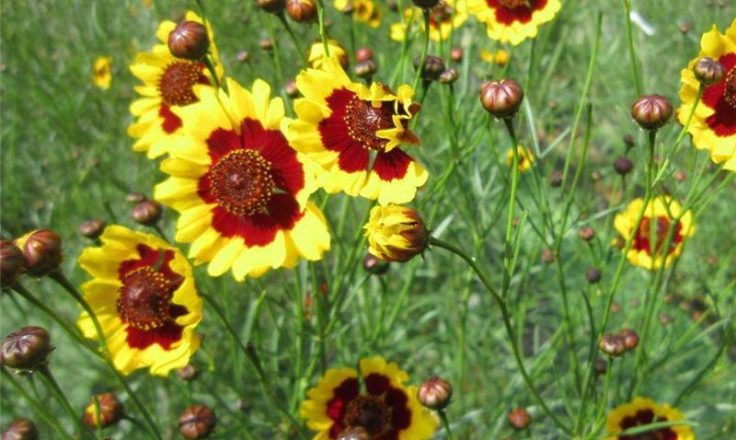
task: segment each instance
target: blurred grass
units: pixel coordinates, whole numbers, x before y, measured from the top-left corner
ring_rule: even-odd
[[[2,114],[0,136],[2,145],[0,221],[3,238],[14,237],[34,227],[52,227],[65,238],[65,270],[76,283],[86,278],[74,261],[87,242],[75,233],[79,223],[94,216],[133,227],[124,198],[129,190],[147,193],[163,178],[156,165],[133,151],[126,132],[135,81],[126,68],[136,51],[149,49],[159,19],[176,18],[195,2],[159,1],[150,10],[140,1],[2,1]],[[343,293],[348,296],[341,322],[328,340],[330,366],[354,365],[358,355],[381,354],[409,371],[415,384],[430,373],[446,375],[456,382],[456,400],[448,411],[460,438],[479,439],[519,436],[505,424],[505,414],[512,406],[528,406],[535,420],[528,438],[556,438],[517,374],[497,311],[472,275],[458,260],[433,250],[423,258],[392,268],[386,278],[366,280],[360,269]],[[508,75],[530,83],[526,93],[541,149],[552,147],[539,164],[545,176],[563,160],[569,138],[552,143],[569,129],[588,63],[598,9],[603,12],[603,42],[590,94],[594,125],[591,150],[573,217],[589,220],[600,232],[593,255],[601,260],[613,231],[603,229],[609,216],[598,217],[617,181],[610,164],[623,150],[622,135],[631,133],[640,148],[646,139],[631,123],[628,109],[635,96],[627,51],[622,2],[566,1],[558,20],[544,27],[534,46],[535,62],[529,78],[530,43],[512,49]],[[503,200],[503,171],[493,151],[506,152],[508,142],[500,124],[490,123],[476,102],[481,75],[499,76],[498,68],[480,62],[478,50],[498,47],[483,36],[482,26],[471,20],[455,37],[468,49],[463,67],[471,72],[470,80],[455,85],[465,157],[442,198],[422,194],[417,205],[438,212],[432,226],[444,237],[470,248],[498,278],[503,231],[497,217]],[[290,437],[275,433],[252,370],[210,313],[201,326],[206,341],[193,361],[204,373],[192,384],[135,374],[132,380],[154,410],[164,433],[173,434],[178,413],[192,400],[212,405],[221,421],[216,438],[234,438],[245,430],[257,438]],[[552,267],[541,264],[542,243],[526,225],[519,271],[512,284],[516,322],[523,333],[530,368],[545,395],[559,398],[571,382],[561,334],[560,296]],[[733,20],[734,8],[681,0],[666,2],[634,2],[634,6],[657,30],[653,37],[634,29],[644,93],[661,93],[676,102],[681,68],[697,53],[699,35],[716,23],[722,31]],[[210,280],[200,268],[199,287],[214,296],[241,330],[249,308],[263,289],[268,293],[253,332],[254,342],[278,386],[290,392],[295,382],[292,365],[295,328],[291,290],[296,275],[306,281],[308,267],[273,274],[238,286],[227,276]],[[683,298],[703,298],[709,310],[733,317],[736,256],[734,188],[732,184],[696,221],[698,231],[689,244],[667,293]],[[720,342],[707,319],[696,324],[678,300],[663,304],[659,311],[674,318],[668,325],[656,326],[647,348],[654,359],[663,359],[642,392],[660,402],[670,402],[717,351]],[[265,17],[250,1],[205,2],[227,72],[246,86],[261,76],[278,88],[269,54],[259,51],[258,40],[266,36]],[[76,408],[82,408],[91,392],[118,388],[110,374],[66,338],[56,325],[15,296],[3,294],[0,331],[4,335],[21,325],[40,324],[50,329],[57,349],[51,359],[53,370]],[[680,408],[695,422],[699,438],[728,438],[735,435],[736,371],[732,346],[730,358],[724,356]],[[571,228],[563,257],[581,357],[588,333],[581,293],[588,290],[597,314],[601,306],[600,291],[586,286],[583,272],[592,264],[591,253],[575,240],[575,228]],[[450,157],[438,86],[433,86],[416,128],[424,144],[415,153],[435,177],[441,175]],[[612,329],[640,323],[647,273],[628,267],[617,301],[621,307],[608,327]],[[388,40],[388,26],[397,16],[388,10],[379,31],[356,24],[358,45],[370,44],[377,56],[379,79],[387,80],[398,57],[398,44]],[[79,311],[59,289],[45,279],[25,285],[72,322]],[[99,54],[113,57],[113,86],[106,92],[90,84],[91,63]],[[325,266],[345,257],[336,242],[350,243],[358,230],[364,202],[352,202],[346,237],[333,236],[333,251]],[[15,416],[32,416],[31,410],[3,383],[0,417],[3,427]],[[299,72],[301,58],[286,37],[281,38],[288,78]],[[343,17],[331,10],[332,34],[347,46],[348,27]],[[365,336],[397,306],[397,320],[373,342]],[[683,147],[675,166],[687,171],[701,154]],[[465,370],[458,370],[460,326],[467,326]],[[326,211],[334,225],[344,197],[329,197]],[[629,195],[639,194],[644,168],[639,165],[630,180]],[[410,271],[416,272],[405,303],[396,303]],[[625,358],[616,370],[622,382],[633,367],[633,358]],[[304,43],[317,37],[316,26],[296,29]],[[669,190],[682,195],[690,183],[668,179]],[[679,129],[672,124],[660,138],[666,149]],[[601,261],[605,283],[609,281],[615,262]],[[694,31],[683,35],[678,29],[679,20],[690,20]],[[164,228],[171,234],[176,215],[167,211]],[[235,56],[243,49],[251,54],[249,63],[239,63]],[[560,193],[548,192],[553,209],[562,202]],[[644,148],[632,151],[637,164],[643,164]],[[533,144],[528,130],[521,130],[524,145]],[[622,403],[626,396],[619,393],[610,405]],[[116,435],[125,435],[132,427],[126,423]],[[60,408],[51,409],[70,427]],[[590,176],[595,170],[603,177],[596,183]],[[561,399],[550,403],[561,410]],[[39,397],[49,397],[37,386]]]

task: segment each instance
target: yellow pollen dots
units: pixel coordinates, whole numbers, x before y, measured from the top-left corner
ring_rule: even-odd
[[[171,105],[184,106],[196,102],[197,98],[193,92],[192,87],[200,81],[202,70],[202,64],[191,62],[176,61],[168,65],[162,74],[157,87],[165,104]]]
[[[119,295],[116,301],[117,310],[123,321],[140,330],[149,330],[162,327],[170,317],[170,295],[180,283],[168,281],[162,273],[155,271],[151,266],[144,266],[126,274],[122,280],[123,284],[119,291]]]
[[[264,211],[275,189],[275,183],[271,173],[272,165],[258,151],[239,149],[229,153],[218,162],[211,171],[210,178],[213,194],[223,208],[232,214],[243,217]]]
[[[377,108],[369,102],[362,100],[356,95],[350,101],[346,107],[345,114],[343,118],[349,135],[354,141],[358,142],[372,150],[380,151],[384,150],[387,140],[379,138],[375,135],[377,131],[392,127],[393,123],[391,113],[386,111],[381,104]]]
[[[723,95],[726,101],[732,108],[736,109],[736,67],[733,67],[727,74],[725,78],[725,85]]]

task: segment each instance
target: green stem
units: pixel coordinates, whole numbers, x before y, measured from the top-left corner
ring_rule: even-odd
[[[438,409],[437,412],[440,418],[444,428],[447,435],[448,436],[446,436],[448,440],[452,440],[452,433],[448,419],[444,409]]]
[[[502,290],[502,297],[506,298],[513,270],[512,263],[512,240],[513,226],[515,213],[516,197],[520,175],[519,170],[519,163],[518,140],[513,125],[513,118],[503,118],[504,122],[512,142],[513,159],[510,171],[511,177],[511,186],[508,204],[507,222],[506,224],[504,246],[504,263],[505,269]]]
[[[79,434],[83,438],[89,437],[89,433],[85,429],[81,421],[81,417],[75,412],[63,391],[60,387],[47,366],[43,366],[37,370],[40,374],[40,376],[62,406],[74,423]]]
[[[322,0],[317,0],[316,5],[317,5],[318,19],[318,23],[320,36],[323,46],[326,59],[330,56],[327,35],[324,20],[324,6]],[[352,20],[352,16],[350,19]]]
[[[626,16],[625,18],[626,22],[628,46],[631,64],[632,74],[635,84],[637,96],[638,97],[642,95],[642,88],[640,76],[638,70],[636,58],[636,54],[633,39],[633,35],[631,17],[631,0],[624,0],[624,7]]]
[[[286,19],[284,13],[282,12],[277,14],[278,19],[282,23],[288,34],[296,50],[300,55],[304,55],[305,53],[297,37],[289,23]],[[306,57],[302,56],[302,59],[306,62]]]
[[[429,44],[429,36],[430,30],[429,26],[430,20],[430,9],[422,9],[424,21],[425,38],[419,65],[418,65],[413,83],[413,89],[416,90],[418,86],[420,80],[425,66]]]

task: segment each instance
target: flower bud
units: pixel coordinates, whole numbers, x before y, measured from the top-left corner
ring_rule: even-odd
[[[673,106],[667,98],[659,95],[650,95],[640,97],[633,105],[631,109],[631,114],[634,120],[645,130],[655,130],[666,124],[673,112]]]
[[[596,284],[600,281],[602,277],[602,273],[601,270],[595,267],[588,268],[585,274],[585,277],[588,283],[592,284]]]
[[[707,86],[721,81],[725,74],[723,65],[720,62],[709,57],[701,57],[696,63],[693,68],[694,76],[705,86]]]
[[[541,258],[542,262],[546,264],[550,264],[554,262],[556,260],[556,256],[555,251],[549,248],[544,248],[542,251]]]
[[[102,233],[106,225],[105,222],[99,219],[92,219],[82,223],[78,228],[78,232],[83,236],[92,239],[97,239]]]
[[[507,418],[509,422],[515,429],[520,430],[526,429],[531,422],[531,418],[526,409],[522,407],[517,407],[511,411],[507,414]]]
[[[451,85],[457,80],[459,76],[459,72],[454,68],[448,68],[440,75],[439,79],[439,83]]]
[[[43,365],[48,355],[53,349],[50,343],[50,339],[46,330],[40,327],[34,326],[26,326],[12,333],[5,338],[0,349],[0,364],[16,369],[29,370],[33,370]]]
[[[287,0],[286,7],[287,15],[293,20],[297,22],[302,23],[313,21],[317,15],[317,8],[314,0]]]
[[[273,49],[273,40],[270,38],[266,37],[259,39],[259,46],[262,50],[267,51],[272,51]]]
[[[372,60],[374,56],[373,52],[370,48],[366,47],[361,47],[356,50],[355,54],[356,62],[360,63],[365,61]]]
[[[122,404],[117,398],[115,394],[111,392],[93,395],[85,408],[82,420],[85,425],[92,428],[103,428],[114,425],[120,421],[124,414],[124,409]]]
[[[626,350],[625,344],[623,338],[618,335],[608,334],[604,334],[600,339],[598,345],[599,350],[605,354],[610,356],[615,357],[622,355]]]
[[[632,134],[625,134],[622,138],[622,139],[624,143],[627,148],[631,148],[635,146],[635,140]]]
[[[337,440],[370,440],[371,438],[368,432],[362,426],[356,426],[345,429],[338,434]]]
[[[503,79],[485,82],[482,86],[480,93],[480,101],[484,108],[496,118],[512,118],[517,112],[522,102],[524,95],[523,90],[519,84],[513,80]]]
[[[439,4],[439,0],[412,0],[414,4],[418,7],[422,9],[428,10],[433,8]]]
[[[30,420],[23,418],[17,418],[11,422],[11,424],[2,432],[2,440],[36,440],[39,438],[39,434],[36,425]]]
[[[453,389],[449,382],[439,377],[433,376],[423,382],[420,386],[417,395],[419,402],[424,406],[430,409],[437,410],[441,410],[448,406],[451,401]]]
[[[673,176],[678,182],[682,182],[686,180],[687,178],[687,174],[682,170],[678,170],[680,169],[676,170]]]
[[[256,0],[256,5],[266,12],[275,14],[283,11],[286,5],[285,0]]]
[[[133,209],[132,214],[133,219],[138,223],[143,225],[150,226],[155,225],[161,218],[163,214],[163,208],[159,203],[151,200],[144,200],[136,205]]]
[[[592,240],[595,236],[595,231],[592,227],[588,226],[584,226],[579,229],[578,234],[579,238],[584,241],[588,242]]]
[[[389,263],[380,259],[377,257],[369,253],[364,257],[363,264],[364,270],[374,275],[382,275],[388,271],[389,267]]]
[[[461,47],[455,47],[451,49],[450,56],[451,60],[458,63],[462,61],[464,56],[464,49]]]
[[[623,328],[619,333],[619,335],[623,340],[626,351],[630,351],[635,349],[638,345],[639,339],[639,335],[633,330],[627,328]]]
[[[591,179],[595,182],[601,181],[603,177],[602,174],[598,171],[596,170],[591,172]]]
[[[207,30],[203,24],[193,21],[186,20],[178,23],[174,30],[169,34],[168,41],[168,46],[171,54],[178,58],[193,60],[200,60],[206,55],[209,48],[209,39]]]
[[[126,201],[130,203],[138,203],[143,201],[146,200],[146,196],[141,193],[135,192],[131,192],[126,195]]]
[[[207,406],[195,404],[187,408],[181,415],[179,419],[179,431],[184,438],[189,439],[202,439],[207,437],[214,429],[216,422],[216,417],[213,411]]]
[[[601,358],[597,358],[594,363],[593,367],[594,371],[597,375],[601,375],[606,373],[608,368],[608,363],[605,359]]]
[[[23,253],[13,242],[6,240],[0,240],[0,287],[5,288],[12,287],[19,278],[24,273],[25,259]]]
[[[375,73],[377,69],[376,63],[372,60],[368,60],[366,61],[360,62],[354,66],[354,72],[357,77],[364,78],[371,78]]]
[[[290,79],[284,86],[284,90],[287,96],[291,97],[289,98],[294,98],[299,96],[299,91],[297,87],[296,81],[294,79]]]
[[[679,31],[683,34],[687,34],[691,31],[693,26],[691,21],[686,20],[682,20],[678,22],[678,27]]]
[[[629,158],[624,156],[619,156],[614,162],[613,167],[616,173],[622,176],[624,176],[628,174],[632,171],[634,163]]]
[[[440,57],[428,55],[422,67],[420,77],[426,81],[436,81],[445,70],[444,61]],[[421,57],[416,57],[413,62],[415,70],[420,69]]]
[[[53,231],[48,229],[40,229],[29,232],[15,241],[16,246],[22,251],[25,261],[25,269],[30,275],[37,276],[44,276],[56,270],[60,267],[63,258],[61,238]]]
[[[184,367],[180,369],[176,370],[176,373],[179,378],[185,381],[192,381],[199,375],[199,371],[193,364],[189,364]]]
[[[375,256],[385,261],[393,261],[404,262],[421,253],[426,249],[429,239],[429,234],[419,214],[413,209],[391,204],[386,206],[377,206],[372,209],[368,223],[364,226],[369,245],[369,252]]]
[[[560,170],[554,170],[550,175],[549,180],[550,186],[556,188],[561,186],[562,184],[563,176],[563,172]]]

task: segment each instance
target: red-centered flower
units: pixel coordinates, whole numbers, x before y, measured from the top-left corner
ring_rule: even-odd
[[[517,45],[526,39],[536,37],[539,26],[552,20],[561,7],[560,0],[467,0],[467,8],[470,13],[476,16],[478,20],[486,24],[488,36],[492,39]]]
[[[613,409],[608,415],[606,423],[606,429],[610,436],[605,440],[646,440],[650,439],[663,440],[694,440],[695,436],[689,426],[683,423],[653,429],[635,434],[623,434],[627,429],[642,428],[647,425],[664,422],[676,422],[685,418],[683,413],[667,404],[657,404],[650,398],[635,397],[631,402],[620,405]]]

